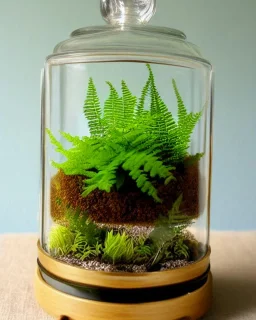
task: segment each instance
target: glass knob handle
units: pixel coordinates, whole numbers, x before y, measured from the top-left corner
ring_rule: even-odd
[[[101,13],[104,20],[113,25],[118,24],[143,24],[148,22],[152,17],[155,13],[156,9],[156,0],[101,0]]]

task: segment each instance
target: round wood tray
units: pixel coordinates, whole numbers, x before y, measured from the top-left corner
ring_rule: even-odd
[[[62,292],[55,289],[45,282],[41,275],[39,269],[37,269],[35,280],[35,291],[37,300],[43,309],[53,317],[60,320],[102,320],[106,319],[121,320],[156,320],[195,320],[205,315],[211,306],[212,286],[212,278],[211,273],[208,274],[206,283],[198,289],[176,298],[159,301],[155,301],[147,303],[135,303],[131,304],[102,302],[79,298]]]
[[[110,288],[117,288],[126,289],[133,288],[148,288],[164,286],[186,282],[197,278],[206,272],[209,267],[210,261],[210,246],[206,255],[201,259],[194,263],[187,266],[166,271],[140,273],[108,272],[87,270],[77,266],[71,266],[52,257],[42,249],[38,241],[38,259],[43,268],[53,275],[61,279],[75,283]]]

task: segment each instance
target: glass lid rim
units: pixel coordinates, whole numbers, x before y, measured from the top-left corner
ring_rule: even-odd
[[[146,32],[153,35],[156,34],[160,34],[165,36],[176,37],[182,40],[186,40],[187,38],[185,33],[184,32],[177,29],[166,27],[150,25],[102,25],[85,27],[79,28],[73,31],[70,35],[71,38],[79,36],[83,36],[87,34],[91,34],[96,33],[107,31],[119,32],[128,31],[139,31]]]
[[[147,59],[147,54],[143,53],[138,54],[137,52],[129,52],[130,59],[129,61],[122,59],[122,55],[126,56],[127,52],[121,50],[118,54],[119,59],[116,61],[108,60],[112,56],[118,56],[113,50],[107,51],[103,53],[100,51],[89,52],[85,50],[74,51],[70,50],[65,52],[53,53],[47,56],[46,60],[46,64],[49,64],[50,61],[57,59],[57,60],[69,57],[70,58],[76,58],[83,57],[87,59],[93,57],[101,57],[103,56],[109,58],[104,61],[100,60],[101,63],[108,62],[120,62],[118,61],[127,62],[134,62],[134,58],[133,60],[131,56],[132,54],[133,58],[138,56],[142,59],[138,62],[152,63],[151,59]],[[205,65],[209,67],[213,71],[213,67],[209,60],[201,57],[194,57],[182,54],[177,54],[173,53],[167,57],[179,57],[184,58],[188,61],[193,61],[201,65]],[[98,62],[98,59],[92,59],[90,62]],[[156,53],[156,58],[161,58],[160,54]],[[60,64],[67,64],[66,61]],[[77,61],[71,63],[77,64]],[[166,64],[165,62],[161,64]],[[89,63],[87,60],[86,63]]]

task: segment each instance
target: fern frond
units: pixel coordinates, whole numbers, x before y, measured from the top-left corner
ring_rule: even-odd
[[[79,140],[75,138],[74,141],[74,146],[66,151],[61,145],[61,152],[67,159],[65,162],[61,163],[52,162],[52,165],[57,168],[63,170],[66,175],[85,175],[88,171],[90,169],[96,168],[104,162],[108,161],[108,157],[112,155],[109,152],[101,151],[104,142],[104,138],[91,138],[85,137]],[[97,157],[97,154],[101,154],[105,158],[99,157],[101,158]],[[72,136],[68,136],[69,140],[72,141]]]
[[[138,153],[136,149],[127,153],[126,158],[122,165],[123,169],[129,172],[129,174],[136,182],[138,187],[142,192],[146,193],[154,198],[157,202],[161,202],[161,199],[158,197],[156,189],[150,181],[147,173],[149,173],[152,178],[158,176],[159,178],[168,179],[170,182],[170,178],[174,178],[172,174],[164,164],[156,157],[149,154],[145,151],[143,152],[139,152]],[[143,168],[143,170],[140,169]]]
[[[56,139],[50,129],[47,128],[46,131],[47,135],[48,134],[51,144],[55,146],[56,153],[57,152],[58,152],[64,155],[65,155],[65,150],[61,143]]]
[[[122,128],[124,116],[122,111],[122,104],[117,91],[112,84],[113,83],[107,82],[110,88],[110,92],[109,97],[105,102],[104,107],[104,120],[107,125],[108,128]]]
[[[174,79],[172,81],[174,91],[176,96],[178,107],[178,118],[177,139],[176,144],[173,149],[175,154],[174,159],[178,162],[183,161],[186,156],[187,156],[188,150],[190,143],[191,136],[195,127],[197,123],[200,119],[202,115],[202,110],[201,112],[193,113],[192,112],[188,114],[183,101],[177,87],[177,85]]]
[[[183,228],[187,228],[188,226],[192,224],[193,218],[193,216],[184,214],[180,208],[183,199],[183,195],[181,194],[174,203],[171,210],[169,211],[168,218],[168,222],[167,222],[169,226],[183,226]]]
[[[120,122],[120,125],[124,128],[133,124],[134,119],[135,105],[136,107],[137,98],[134,96],[133,96],[128,87],[125,81],[122,81],[122,97],[120,98],[121,100],[123,117],[122,124]]]
[[[82,141],[81,141],[80,137],[76,136],[72,136],[71,134],[61,131],[60,132],[61,136],[69,142],[72,143],[73,146],[79,145]]]
[[[151,80],[150,77],[149,77],[144,87],[143,87],[142,91],[137,108],[136,114],[138,118],[142,116],[142,115],[145,111],[145,102],[146,98],[149,93],[150,83]]]
[[[192,222],[193,217],[189,217],[184,214],[180,209],[182,202],[182,196],[181,194],[174,203],[172,208],[169,212],[168,217],[162,216],[157,220],[155,228],[150,234],[149,237],[153,243],[155,250],[155,254],[153,258],[152,258],[148,267],[150,269],[153,265],[165,260],[172,259],[189,258],[189,249],[186,245],[184,241],[185,240],[184,231]]]
[[[86,212],[81,212],[81,211],[77,209],[75,210],[71,208],[66,209],[65,218],[68,228],[71,232],[76,233],[77,241],[77,243],[79,239],[88,245],[92,246],[94,245],[101,239],[105,236],[105,232],[104,229],[99,229],[95,223],[90,220]]]
[[[134,248],[134,259],[133,257],[134,263],[144,263],[148,261],[152,256],[153,254],[153,249],[150,245],[146,244],[146,239],[144,238],[140,238],[138,239],[138,243]]]
[[[149,71],[149,75],[150,91],[151,100],[150,111],[152,116],[158,114],[159,114],[159,102],[161,102],[157,99],[161,97],[160,96],[156,88],[155,82],[154,75],[152,71],[151,66],[148,64],[146,65]]]
[[[87,91],[87,95],[86,99],[84,103],[84,112],[85,116],[88,120],[89,127],[91,135],[94,136],[101,136],[103,133],[103,128],[100,103],[97,92],[92,77],[91,79],[90,77]]]
[[[173,247],[173,254],[176,259],[181,259],[183,258],[188,259],[190,255],[189,248],[184,242],[184,237],[182,235],[178,235],[175,239]]]
[[[162,260],[168,247],[172,242],[175,237],[175,233],[174,230],[169,228],[168,226],[163,225],[158,227],[157,227],[153,230],[149,236],[149,237],[153,243],[155,248],[155,254],[153,258],[148,267],[149,268],[156,264]]]
[[[117,155],[111,159],[107,165],[103,165],[100,169],[92,178],[86,179],[86,183],[85,190],[83,193],[83,196],[86,196],[96,189],[102,190],[108,192],[110,192],[112,186],[116,184],[117,180],[117,175],[116,173],[123,160],[123,153],[119,153],[121,154]]]
[[[176,82],[173,78],[172,80],[173,88],[176,96],[178,107],[178,124],[181,128],[184,124],[185,120],[187,116],[187,111],[185,107],[182,99],[178,90]]]
[[[158,154],[160,152],[159,145],[155,143],[154,136],[151,137],[138,131],[126,132],[120,139],[120,133],[117,133],[117,139],[112,135],[112,143],[108,142],[104,147],[107,154],[102,154],[103,150],[100,151],[100,157],[102,160],[100,165],[95,166],[98,170],[90,174],[88,170],[85,172],[88,172],[83,196],[86,196],[96,189],[102,190],[107,192],[111,191],[112,187],[118,183],[118,174],[120,167],[129,174],[136,183],[139,189],[143,192],[153,197],[158,202],[162,202],[157,195],[157,191],[151,182],[151,178],[159,177],[165,180],[166,184],[174,177],[171,171],[174,167],[166,167],[161,161]]]
[[[175,163],[175,151],[174,147],[177,143],[178,133],[178,127],[171,112],[168,111],[168,108],[160,96],[159,92],[156,88],[155,82],[154,75],[150,66],[151,65],[147,65],[149,72],[150,89],[151,105],[151,116],[152,114],[156,122],[152,126],[153,133],[158,136],[159,140],[164,143],[162,150],[162,154],[167,158],[164,160],[170,163]]]
[[[92,178],[88,179],[86,179],[86,186],[84,190],[86,190],[81,194],[85,197],[91,193],[93,191],[97,189],[108,192],[110,192],[113,185],[116,184],[116,173],[117,167],[112,167],[114,168],[102,170],[95,174]]]

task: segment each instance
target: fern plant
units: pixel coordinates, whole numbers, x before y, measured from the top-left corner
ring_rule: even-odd
[[[149,72],[149,77],[143,89],[139,100],[132,94],[124,80],[121,84],[121,97],[112,83],[106,82],[111,92],[102,109],[95,84],[90,77],[84,107],[84,115],[88,121],[91,137],[75,137],[61,131],[61,136],[73,145],[70,149],[66,150],[48,129],[47,131],[51,142],[55,147],[57,152],[61,153],[67,160],[62,163],[52,162],[53,166],[64,171],[65,175],[85,175],[83,196],[87,196],[96,189],[108,192],[120,189],[128,177],[135,181],[138,188],[143,192],[154,198],[156,202],[161,202],[154,183],[155,179],[166,184],[175,179],[173,173],[177,165],[182,161],[188,165],[200,160],[203,154],[198,154],[188,157],[188,150],[190,142],[190,138],[196,124],[200,119],[202,112],[194,113],[188,113],[182,100],[175,81],[173,79],[173,88],[177,99],[178,109],[178,120],[176,121],[161,97],[157,89],[154,76],[151,67],[147,64]],[[150,105],[147,111],[146,97],[150,97]]]
[[[183,212],[180,207],[181,207],[183,197],[182,193],[173,204],[171,210],[169,210],[168,215],[167,217],[160,217],[159,222],[162,224],[167,224],[170,226],[178,226],[183,230],[185,229],[193,223],[193,219],[194,217],[190,215],[186,215],[186,212]]]
[[[154,257],[150,260],[150,266],[154,265],[166,259],[189,258],[189,249],[185,243],[184,231],[193,223],[193,217],[187,216],[180,210],[180,206],[182,202],[182,195],[180,195],[173,205],[172,209],[169,212],[168,217],[160,216],[157,222],[156,221],[156,226],[149,236],[152,242],[155,249],[155,253]]]
[[[179,236],[178,238],[177,236],[174,242],[173,248],[169,248],[169,249],[173,249],[173,255],[174,259],[181,258],[181,259],[183,258],[188,259],[190,255],[189,251],[189,247],[185,244],[184,240],[185,240],[183,236]]]
[[[137,243],[134,249],[134,257],[133,259],[134,263],[144,263],[149,261],[149,260],[152,256],[154,252],[154,251],[151,245],[146,243],[148,239],[141,237],[137,240]]]
[[[86,176],[84,192],[83,195],[86,196],[96,189],[98,189],[110,192],[112,187],[117,187],[120,180],[118,180],[118,172],[122,169],[134,180],[136,181],[137,187],[154,198],[156,201],[161,202],[161,199],[157,196],[157,191],[151,180],[156,177],[163,179],[166,185],[174,178],[172,171],[174,167],[164,165],[159,156],[160,150],[160,144],[155,142],[154,136],[149,136],[140,130],[131,130],[122,134],[113,131],[111,137],[103,137],[100,139],[82,139],[78,142],[76,137],[73,148],[66,150],[60,147],[58,142],[49,130],[48,131],[51,141],[57,148],[56,150],[63,154],[69,160],[60,164],[53,162],[55,167],[63,170],[65,174],[77,174]]]
[[[68,208],[66,211],[65,218],[67,223],[68,229],[72,232],[76,234],[75,240],[73,248],[77,247],[77,249],[81,249],[80,245],[84,245],[95,246],[100,241],[105,238],[105,231],[103,228],[99,228],[95,223],[90,220],[86,212],[82,212],[78,209],[74,210],[75,209]],[[72,250],[72,251],[76,251],[78,250]]]

